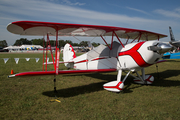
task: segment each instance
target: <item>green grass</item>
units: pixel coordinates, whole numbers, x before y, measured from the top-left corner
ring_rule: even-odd
[[[6,119],[33,120],[42,119],[49,120],[53,119],[58,120],[71,120],[78,119],[76,120],[93,119],[107,119],[105,120],[113,119],[132,120],[147,119],[151,120],[155,119],[172,120],[178,120],[180,116],[180,60],[169,60],[166,62],[158,64],[159,78],[156,69],[156,64],[146,69],[146,74],[152,74],[155,78],[153,85],[141,85],[133,83],[132,77],[128,77],[125,83],[124,91],[118,94],[116,93],[109,92],[103,89],[103,84],[112,80],[116,80],[117,72],[108,73],[67,75],[57,75],[57,86],[58,96],[61,103],[50,101],[55,98],[53,90],[54,84],[53,82],[54,76],[43,76],[7,78],[13,68],[15,73],[29,71],[42,71],[42,54],[2,54],[0,54],[0,58],[12,58],[4,65],[3,59],[0,59],[0,119]],[[23,58],[27,57],[34,58],[38,57],[41,58],[37,64],[33,58],[28,62]],[[19,64],[15,64],[14,58],[17,57],[21,58]],[[48,70],[53,70],[53,66],[48,66]],[[66,69],[62,64],[59,68]]]

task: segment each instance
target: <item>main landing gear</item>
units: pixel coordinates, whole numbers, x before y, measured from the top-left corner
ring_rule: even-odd
[[[119,70],[118,73],[117,77],[117,81],[115,81],[109,82],[103,85],[104,89],[108,90],[109,91],[115,92],[119,92],[123,90],[124,86],[124,83],[127,78],[129,75],[133,77],[134,77],[134,82],[140,84],[152,84],[154,80],[154,77],[150,75],[145,75],[145,73],[144,68],[141,69],[142,75],[141,77],[137,71],[133,71],[137,74],[137,76],[133,76],[135,75],[130,74],[131,70],[126,73],[126,75],[122,81],[121,82],[122,70]]]
[[[55,98],[52,100],[50,101],[54,102],[55,101],[60,103],[61,102],[57,97],[57,93],[58,93],[56,89],[56,76],[54,76],[54,92]]]

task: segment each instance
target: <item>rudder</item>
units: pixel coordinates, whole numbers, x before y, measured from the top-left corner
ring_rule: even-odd
[[[65,63],[64,64],[65,66],[69,68],[73,68],[74,64],[72,62],[75,57],[76,59],[76,55],[74,50],[72,46],[68,43],[64,46],[63,55],[63,59]]]
[[[175,40],[171,27],[169,25],[169,29],[171,41],[175,41]]]

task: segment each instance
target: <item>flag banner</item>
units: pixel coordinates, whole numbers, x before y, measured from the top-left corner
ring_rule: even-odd
[[[10,58],[3,58],[4,60],[5,65],[9,59]]]
[[[14,58],[14,59],[16,63],[17,65],[19,61],[19,58]]]
[[[27,60],[25,61],[29,61],[31,59],[29,58],[24,58]]]
[[[38,62],[40,58],[35,58],[37,64],[37,62]]]

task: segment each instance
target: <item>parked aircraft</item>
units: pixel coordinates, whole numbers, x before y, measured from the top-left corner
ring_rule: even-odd
[[[170,44],[176,47],[177,48],[179,48],[180,46],[180,40],[175,40],[171,27],[169,26],[170,37],[171,39]]]

